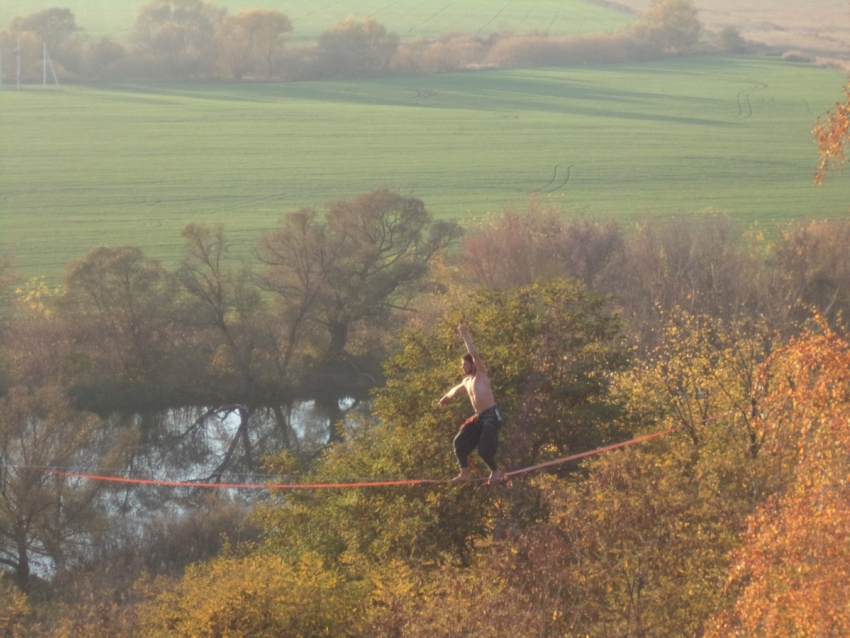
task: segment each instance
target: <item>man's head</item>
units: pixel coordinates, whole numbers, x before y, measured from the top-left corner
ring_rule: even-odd
[[[473,359],[471,354],[468,353],[463,356],[462,361],[462,365],[463,371],[465,375],[474,375],[476,371],[476,368],[473,362]]]

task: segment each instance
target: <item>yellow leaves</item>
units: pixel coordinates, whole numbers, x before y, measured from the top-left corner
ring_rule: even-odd
[[[4,576],[0,575],[0,634],[5,638],[16,638],[24,635],[24,623],[30,612],[27,596],[21,592]]]
[[[31,311],[44,318],[50,318],[53,313],[49,306],[51,299],[57,296],[60,292],[58,288],[50,289],[47,285],[43,278],[33,278],[28,281],[25,288],[16,288],[15,292],[18,302]]]
[[[211,371],[215,376],[224,377],[235,369],[234,361],[230,349],[227,345],[221,344],[214,351],[210,364]]]
[[[296,564],[288,563],[278,556],[258,553],[243,557],[225,556],[208,563],[190,567],[183,579],[143,606],[140,615],[148,635],[194,638],[271,638],[279,636],[321,635],[350,636],[358,635],[361,603],[356,591],[340,580],[338,574],[326,569],[317,555],[306,555]]]
[[[814,176],[815,184],[822,184],[829,170],[836,167],[840,167],[846,160],[850,129],[850,99],[845,103],[837,103],[835,109],[829,113],[825,122],[821,123],[820,118],[816,121],[812,134],[817,141],[820,158],[818,169]],[[845,89],[845,94],[850,98],[850,84]]]

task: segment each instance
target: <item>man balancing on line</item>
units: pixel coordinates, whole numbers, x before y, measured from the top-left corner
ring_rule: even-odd
[[[465,344],[468,353],[462,359],[462,369],[465,376],[461,383],[448,391],[439,401],[439,406],[445,406],[457,395],[465,392],[469,397],[476,414],[464,423],[454,440],[454,449],[460,465],[460,474],[453,481],[470,481],[469,456],[477,446],[479,454],[491,471],[487,484],[491,485],[499,482],[504,474],[498,469],[495,459],[498,441],[498,430],[501,424],[501,416],[495,404],[487,368],[470,338],[464,325],[459,325],[458,331]]]

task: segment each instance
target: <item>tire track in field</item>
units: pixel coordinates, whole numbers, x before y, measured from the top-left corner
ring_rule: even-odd
[[[566,173],[559,178],[559,170],[562,165],[555,165],[551,179],[543,186],[541,188],[532,190],[531,193],[551,193],[560,189],[567,185],[571,177],[571,170],[574,164],[569,164],[566,168]]]
[[[758,91],[765,90],[769,85],[761,82],[754,82],[754,86],[751,87],[738,92],[737,97],[739,111],[737,117],[740,119],[749,119],[753,114],[753,110],[751,98],[752,93]]]
[[[338,6],[344,4],[345,0],[338,0],[337,2],[333,2],[316,8],[314,11],[303,14],[305,17],[309,17]]]
[[[373,18],[384,11],[394,6],[399,4],[402,0],[396,0],[391,2],[385,6],[377,10],[368,16],[369,17]]]
[[[413,33],[417,29],[428,23],[442,13],[446,11],[450,7],[457,3],[455,2],[450,2],[424,20],[419,24],[414,26],[409,29],[409,33]]]
[[[573,164],[569,164],[566,169],[566,174],[562,181],[549,188],[546,192],[550,193],[559,190],[563,188],[567,185],[571,178],[571,171]]]
[[[817,119],[820,116],[818,116],[813,112],[809,103],[807,99],[801,98],[801,100],[805,106],[807,111],[809,112],[811,116]]]
[[[522,25],[526,22],[531,14],[533,8],[529,8],[529,9],[526,14],[523,18],[514,28],[515,31],[520,31],[522,27]]]
[[[177,197],[140,197],[134,204],[139,207],[152,208],[163,206],[170,207],[187,204],[205,204],[212,210],[236,210],[255,207],[259,204],[285,201],[288,196],[285,192],[258,197],[254,196],[234,196],[223,199],[219,196]]]
[[[486,22],[478,29],[477,33],[481,33],[484,29],[494,22],[513,2],[509,2],[503,6],[491,19]]]
[[[552,27],[560,17],[560,15],[561,11],[559,10],[554,17],[547,26],[545,32],[547,35]]]
[[[546,188],[548,188],[555,180],[557,176],[557,172],[559,165],[555,165],[553,172],[552,178],[541,188],[532,190],[532,192],[544,192]]]

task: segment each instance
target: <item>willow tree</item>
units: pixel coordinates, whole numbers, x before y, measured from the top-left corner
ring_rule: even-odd
[[[73,346],[67,355],[75,364],[75,385],[79,388],[81,401],[102,410],[124,403],[142,407],[168,401],[163,395],[173,391],[169,382],[176,380],[168,374],[174,370],[173,362],[178,359],[175,348],[175,312],[176,282],[158,261],[146,258],[139,248],[132,246],[102,247],[93,248],[84,258],[72,262],[67,269],[65,280],[66,290],[60,301],[60,314],[67,323],[73,338]],[[127,394],[120,396],[119,389]]]
[[[262,286],[275,294],[282,325],[279,334],[277,360],[283,374],[294,373],[303,399],[313,399],[325,406],[333,423],[340,418],[339,401],[348,397],[363,399],[380,380],[382,362],[393,327],[410,314],[412,299],[426,285],[430,261],[453,242],[457,235],[457,225],[433,220],[421,200],[403,196],[384,188],[330,204],[324,216],[312,209],[303,209],[284,216],[277,230],[262,238],[256,251],[264,267]]]
[[[0,401],[0,537],[0,564],[13,573],[17,585],[25,592],[29,589],[36,565],[40,571],[59,569],[82,557],[103,529],[103,514],[98,507],[97,494],[104,486],[59,475],[44,473],[43,468],[94,467],[116,463],[120,445],[98,435],[101,420],[92,414],[75,410],[59,388],[44,387],[33,390],[15,386]]]
[[[216,27],[227,10],[204,0],[153,0],[140,7],[132,29],[132,39],[139,57],[148,63],[155,74],[166,75],[173,79],[183,80],[206,76],[212,67],[214,60]]]
[[[254,74],[269,79],[273,77],[278,60],[282,54],[286,37],[292,30],[292,25],[287,15],[278,11],[254,8],[241,11],[236,14],[223,16],[216,33],[222,63],[234,78],[240,80],[246,75]]]
[[[345,78],[383,74],[387,68],[391,57],[398,47],[399,39],[397,35],[387,32],[385,27],[369,16],[361,19],[350,16],[319,35],[317,43],[318,63],[322,74],[331,77]]]

